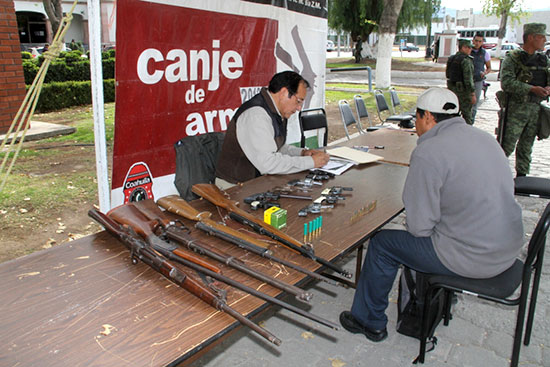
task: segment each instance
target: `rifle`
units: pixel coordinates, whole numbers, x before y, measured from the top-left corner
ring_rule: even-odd
[[[293,250],[305,257],[307,257],[332,270],[333,270],[347,278],[351,278],[352,274],[325,259],[319,257],[315,255],[312,248],[303,244],[299,241],[256,218],[238,207],[237,203],[225,197],[224,193],[216,186],[212,184],[196,184],[192,186],[192,191],[215,205],[228,210],[230,218],[244,224],[248,225],[260,234],[266,235],[279,242],[288,248]]]
[[[182,198],[176,195],[171,195],[160,198],[156,203],[170,212],[191,220],[198,222],[195,227],[208,233],[223,239],[244,249],[298,271],[315,279],[323,281],[333,285],[339,284],[319,274],[306,269],[289,261],[273,256],[271,252],[260,247],[260,244],[265,245],[260,241],[244,233],[238,231],[212,220],[210,212],[199,212]]]
[[[174,260],[198,272],[227,284],[250,294],[265,301],[275,304],[290,311],[332,328],[338,330],[338,326],[329,321],[309,313],[301,309],[286,303],[278,299],[265,294],[209,269],[209,268],[175,255],[174,252],[165,246],[154,243],[151,247],[170,260]],[[110,217],[120,224],[124,224],[130,226],[137,234],[146,233],[148,228],[157,224],[148,220],[136,207],[131,204],[126,204],[115,208],[110,211],[108,215]]]
[[[185,246],[190,250],[209,257],[226,264],[248,275],[289,293],[295,295],[297,299],[307,301],[311,299],[312,294],[292,285],[286,283],[280,280],[266,275],[249,267],[245,263],[234,257],[214,250],[211,246],[194,239],[188,232],[187,228],[180,222],[177,223],[172,220],[150,199],[134,202],[133,205],[146,217],[150,220],[157,221],[160,225],[161,236],[174,240]]]
[[[268,331],[257,325],[227,305],[225,301],[214,294],[210,290],[164,259],[152,250],[131,228],[122,226],[118,224],[104,214],[92,208],[88,213],[89,216],[103,226],[107,232],[120,240],[130,251],[132,263],[137,264],[139,259],[152,268],[177,285],[185,289],[206,303],[218,310],[227,313],[242,324],[250,328],[266,339],[276,345],[280,345],[282,341]]]
[[[170,244],[162,240],[154,234],[152,229],[156,227],[156,223],[150,221],[142,215],[140,211],[131,204],[124,205],[121,205],[111,210],[106,214],[121,225],[126,225],[133,228],[151,247],[158,251],[169,251],[178,258],[182,258],[192,262],[217,273],[221,273],[221,270],[215,265],[191,253],[184,251],[174,244]]]

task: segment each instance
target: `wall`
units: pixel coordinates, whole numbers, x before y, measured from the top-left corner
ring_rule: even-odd
[[[20,50],[20,45],[16,18],[15,14],[14,5],[12,0],[0,0],[0,135],[7,132],[25,96],[25,87]]]

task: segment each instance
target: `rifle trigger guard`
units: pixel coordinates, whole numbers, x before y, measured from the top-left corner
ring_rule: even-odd
[[[188,233],[190,232],[190,228],[185,225],[180,219],[175,219],[174,222],[174,224],[178,224],[180,228],[181,229],[187,231]]]

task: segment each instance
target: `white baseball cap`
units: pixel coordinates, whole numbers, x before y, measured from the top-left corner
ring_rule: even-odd
[[[418,98],[416,107],[432,113],[453,114],[457,114],[459,111],[459,102],[457,96],[451,91],[449,89],[437,87],[432,87],[423,92]]]

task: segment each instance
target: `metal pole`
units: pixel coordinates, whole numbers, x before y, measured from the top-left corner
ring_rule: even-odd
[[[96,0],[87,0],[88,18],[90,58],[92,95],[92,100],[94,123],[95,149],[96,155],[96,167],[98,186],[98,194],[100,210],[103,212],[110,210],[110,195],[108,175],[108,167],[105,132],[103,84],[101,48],[101,34],[100,1]]]

